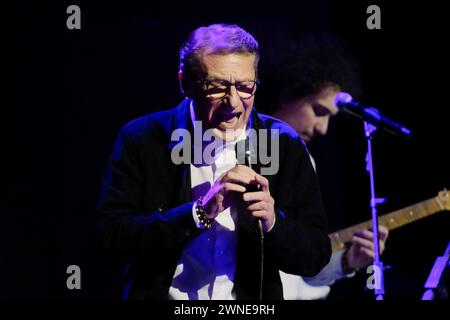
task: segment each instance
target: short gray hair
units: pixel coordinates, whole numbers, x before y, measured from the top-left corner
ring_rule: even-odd
[[[255,69],[256,71],[259,59],[259,47],[258,43],[252,35],[243,29],[236,25],[224,24],[213,24],[208,26],[199,28],[193,31],[189,36],[187,40],[182,46],[180,50],[180,62],[179,69],[187,76],[192,75],[196,75],[199,70],[199,59],[202,54],[227,54],[236,53],[251,54],[255,55]]]

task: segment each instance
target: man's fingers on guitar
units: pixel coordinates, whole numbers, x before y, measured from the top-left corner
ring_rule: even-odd
[[[364,238],[357,236],[359,235],[354,235],[352,238],[352,243],[361,247],[370,248],[368,249],[373,250],[373,244],[371,241]]]

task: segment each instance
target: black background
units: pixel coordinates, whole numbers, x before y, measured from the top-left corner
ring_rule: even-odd
[[[181,101],[177,77],[179,48],[190,32],[200,26],[218,22],[237,23],[255,36],[261,46],[262,67],[266,48],[280,35],[296,38],[302,33],[322,31],[331,32],[343,38],[361,65],[362,102],[376,106],[388,116],[404,124],[414,132],[414,138],[407,141],[379,132],[374,142],[376,189],[378,195],[388,198],[388,202],[379,208],[384,213],[436,196],[439,190],[450,186],[448,144],[448,81],[446,77],[448,50],[444,48],[446,11],[438,4],[398,1],[304,1],[260,3],[246,1],[175,3],[142,1],[99,2],[71,1],[29,3],[19,2],[5,14],[12,46],[4,46],[11,55],[5,61],[13,70],[10,80],[12,98],[5,109],[13,111],[13,120],[5,113],[4,171],[6,192],[2,207],[0,273],[3,277],[0,292],[1,297],[62,298],[117,298],[120,290],[120,270],[97,260],[88,249],[87,236],[93,221],[101,177],[119,127],[131,119],[153,111],[171,108]],[[332,120],[329,136],[317,140],[310,148],[316,160],[325,203],[330,219],[330,232],[370,218],[368,177],[365,171],[365,144],[361,122],[339,116]],[[383,260],[393,268],[386,272],[386,298],[394,300],[419,300],[423,285],[436,257],[442,254],[450,238],[448,212],[441,213],[391,232]],[[372,299],[371,294],[363,289],[367,275],[360,273],[356,278],[335,284],[329,299]],[[79,264],[82,272],[82,290],[66,289],[66,267]],[[81,7],[81,30],[67,30],[66,7],[75,3]],[[366,9],[372,3],[381,7],[382,30],[368,30]]]

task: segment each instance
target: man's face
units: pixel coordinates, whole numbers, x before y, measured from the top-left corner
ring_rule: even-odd
[[[240,97],[235,86],[230,86],[229,90],[224,97],[217,99],[208,98],[207,93],[199,82],[196,85],[202,89],[195,90],[194,103],[195,111],[197,120],[202,120],[203,129],[213,129],[213,133],[218,137],[224,140],[232,140],[238,137],[226,136],[225,133],[228,130],[233,130],[244,129],[250,115],[254,101],[254,96],[244,99]],[[200,61],[206,74],[204,79],[208,81],[227,81],[233,84],[236,82],[242,83],[255,80],[256,73],[254,64],[255,60],[255,55],[234,53],[224,55],[214,54],[204,55]]]
[[[334,102],[334,97],[339,91],[338,87],[331,86],[325,88],[317,94],[289,102],[282,106],[283,112],[277,115],[277,116],[291,125],[297,132],[304,141],[305,143],[309,143],[316,135],[325,135],[328,129],[328,125],[330,117],[336,114],[338,110]]]

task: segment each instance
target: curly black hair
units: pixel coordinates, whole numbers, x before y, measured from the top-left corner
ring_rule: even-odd
[[[281,40],[270,48],[266,48],[261,61],[260,72],[261,85],[256,96],[256,104],[259,110],[270,113],[274,112],[282,99],[290,101],[319,93],[323,89],[331,85],[337,85],[341,90],[349,92],[355,98],[360,96],[358,65],[352,56],[346,52],[339,38],[327,34],[301,36],[299,39]]]

